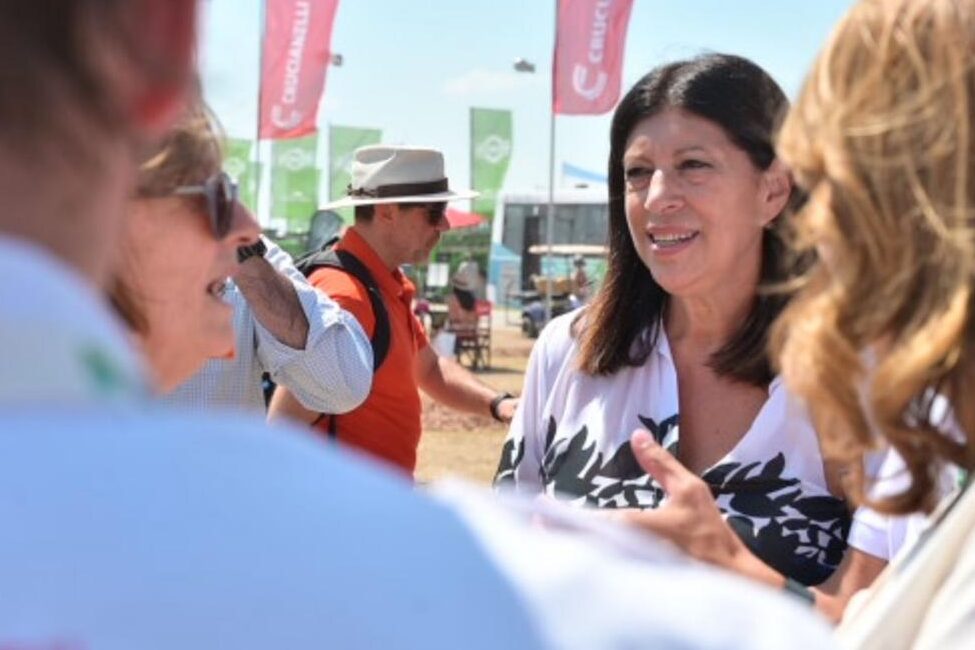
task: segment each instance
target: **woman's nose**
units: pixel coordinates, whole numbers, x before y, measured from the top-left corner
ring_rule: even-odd
[[[651,214],[665,214],[679,208],[683,202],[683,197],[679,185],[679,180],[663,170],[656,169],[650,179],[644,206]]]

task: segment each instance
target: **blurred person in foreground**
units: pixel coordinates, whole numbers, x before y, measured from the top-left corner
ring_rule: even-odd
[[[879,561],[892,559],[873,587],[851,601],[836,636],[848,648],[969,648],[975,636],[975,492],[970,487],[975,458],[975,179],[975,3],[952,0],[862,0],[841,21],[820,56],[781,132],[778,151],[810,198],[796,218],[799,247],[819,254],[800,291],[775,326],[772,337],[787,384],[809,403],[826,454],[846,466],[848,490],[862,504],[851,536]],[[665,508],[632,518],[648,529],[672,538],[698,557],[728,568],[740,567],[748,553],[721,519],[704,485],[663,451],[645,431],[632,438],[639,462],[662,482],[672,498]]]
[[[635,462],[629,438],[635,427],[649,427],[657,441],[706,483],[719,502],[722,513],[758,566],[782,576],[795,588],[825,583],[845,556],[850,515],[832,467],[822,457],[815,431],[805,412],[771,369],[766,351],[768,329],[785,304],[783,296],[760,291],[760,284],[782,282],[791,276],[791,258],[782,239],[789,217],[787,206],[795,194],[788,172],[774,154],[772,138],[788,104],[776,82],[755,63],[737,56],[715,53],[662,65],[641,78],[619,102],[612,121],[609,166],[609,246],[607,271],[601,288],[585,309],[561,316],[544,329],[531,355],[522,400],[503,450],[496,483],[524,493],[543,493],[578,505],[604,509],[654,509],[664,503],[664,486]]]
[[[0,600],[0,646],[15,648],[258,648],[339,647],[594,648],[683,645],[702,647],[781,647],[796,633],[801,647],[818,647],[825,631],[792,605],[744,582],[660,554],[657,562],[639,562],[629,553],[576,535],[530,529],[514,509],[442,491],[439,504],[394,478],[294,430],[270,431],[251,417],[184,413],[152,403],[141,361],[101,297],[109,281],[150,252],[154,234],[202,255],[178,281],[197,293],[192,318],[208,322],[202,332],[166,344],[173,358],[152,363],[161,384],[193,371],[231,335],[230,312],[211,295],[220,276],[233,270],[236,246],[255,241],[254,223],[236,208],[224,235],[222,217],[198,204],[204,168],[172,186],[170,222],[155,225],[131,210],[139,163],[158,153],[158,141],[182,114],[192,72],[197,5],[191,0],[81,0],[38,3],[0,1],[0,338],[6,351],[0,374],[0,577],[6,596]],[[756,632],[739,625],[740,614],[720,605],[740,597],[747,617],[763,611],[782,625]],[[149,333],[164,334],[157,310],[132,282]],[[645,611],[644,597],[657,589],[671,606]],[[691,601],[712,611],[711,624],[702,629]],[[132,259],[121,261],[123,233],[131,249]],[[590,597],[565,597],[579,584]],[[169,270],[183,269],[173,255]]]

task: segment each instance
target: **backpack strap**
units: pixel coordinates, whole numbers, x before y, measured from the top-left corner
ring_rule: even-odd
[[[296,268],[307,277],[316,270],[323,267],[336,269],[351,275],[366,288],[375,320],[375,328],[370,340],[373,351],[373,372],[377,372],[388,354],[390,343],[391,331],[388,313],[382,298],[379,287],[372,275],[364,264],[350,252],[332,248],[336,240],[331,240],[325,244],[322,250],[312,252],[298,259],[295,263]]]
[[[353,276],[366,287],[375,319],[375,326],[371,341],[374,358],[373,368],[374,373],[379,370],[389,352],[391,332],[389,319],[387,310],[382,298],[378,285],[367,268],[357,257],[345,250],[334,250],[329,251],[338,260],[338,265],[327,264],[331,268],[338,268]]]
[[[378,372],[389,352],[391,333],[388,312],[382,298],[379,287],[372,275],[364,264],[350,252],[332,248],[337,240],[333,239],[326,243],[321,250],[304,255],[295,262],[295,267],[307,277],[319,268],[333,268],[351,275],[366,288],[375,321],[375,327],[370,341],[373,353],[373,373]],[[337,415],[321,413],[311,425],[316,425],[324,418],[328,418],[327,436],[331,439],[337,438]]]

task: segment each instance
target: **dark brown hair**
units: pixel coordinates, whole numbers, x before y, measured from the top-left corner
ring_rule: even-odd
[[[371,204],[366,205],[356,205],[354,208],[354,219],[358,222],[369,222],[373,219],[375,212],[375,206]]]
[[[619,104],[612,119],[608,177],[609,203],[609,255],[604,284],[585,313],[576,322],[581,348],[580,368],[591,374],[612,374],[623,367],[642,365],[656,344],[669,296],[653,277],[636,252],[627,224],[624,204],[625,186],[622,160],[628,137],[639,122],[668,108],[679,108],[718,124],[734,144],[743,150],[758,170],[767,170],[775,159],[773,136],[788,105],[782,90],[764,70],[745,58],[721,54],[708,54],[693,59],[671,63],[652,70],[632,87]],[[766,348],[769,327],[786,302],[783,293],[759,292],[747,317],[729,341],[711,356],[710,365],[718,374],[759,386],[767,385],[772,375]],[[763,232],[760,282],[774,284],[789,278],[793,258],[786,255],[781,230],[785,227],[780,214]]]

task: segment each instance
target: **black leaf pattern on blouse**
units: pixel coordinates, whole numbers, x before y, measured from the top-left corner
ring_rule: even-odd
[[[844,556],[851,515],[843,501],[831,496],[805,496],[799,478],[784,475],[786,465],[784,453],[778,452],[769,459],[746,462],[726,462],[711,468],[703,477],[732,528],[758,557],[779,571],[805,584],[818,584],[830,575]],[[547,426],[545,455],[540,470],[540,479],[549,492],[564,499],[580,501],[601,508],[634,507],[638,508],[657,507],[664,495],[663,490],[639,467],[629,442],[621,444],[607,460],[594,439],[590,441],[588,428],[584,426],[571,437],[559,439],[556,435],[557,423],[551,418]],[[640,416],[640,421],[659,443],[670,449],[676,449],[677,415],[657,423],[651,418]]]
[[[669,452],[676,457],[678,450],[678,439],[677,435],[671,435],[679,423],[679,416],[676,414],[662,420],[658,425],[652,418],[640,415],[637,416],[642,425],[649,431],[657,443]],[[668,436],[672,439],[668,442]]]
[[[765,463],[726,463],[711,469],[702,477],[709,486],[728,522],[749,548],[770,566],[807,585],[819,584],[829,576],[840,562],[846,549],[846,540],[850,524],[850,513],[844,501],[832,496],[803,496],[799,479],[782,477],[785,466],[785,455],[780,452]]]
[[[632,507],[638,508],[655,507],[663,497],[663,491],[640,467],[628,442],[618,447],[608,460],[599,452],[597,444],[588,438],[588,428],[584,426],[570,439],[555,440],[556,423],[553,417],[549,422],[546,438],[546,450],[540,469],[540,480],[552,493],[561,498],[583,501],[590,505],[605,508]],[[640,417],[641,421],[655,437],[663,440],[677,422],[676,415],[659,424],[649,418]]]
[[[703,475],[729,524],[755,554],[780,572],[808,585],[819,584],[830,575],[842,559],[851,520],[848,508],[842,500],[828,495],[805,496],[800,479],[786,474],[785,454],[779,452],[767,460],[754,460],[746,463],[733,461],[714,466]],[[545,430],[545,451],[538,475],[548,491],[561,498],[579,501],[600,508],[639,507],[657,507],[664,496],[662,489],[639,466],[628,441],[619,446],[607,460],[594,439],[590,441],[588,427],[584,426],[569,438],[557,438],[557,421],[550,417]],[[641,414],[638,419],[660,445],[676,455],[679,435],[677,414],[658,422]],[[525,441],[506,440],[495,481],[498,485],[515,481],[515,471],[525,456]]]
[[[501,453],[498,467],[493,482],[494,486],[498,487],[503,486],[513,486],[516,482],[515,477],[515,473],[518,466],[523,460],[525,452],[525,442],[524,438],[520,438],[517,442],[512,438],[509,437],[504,444]]]

